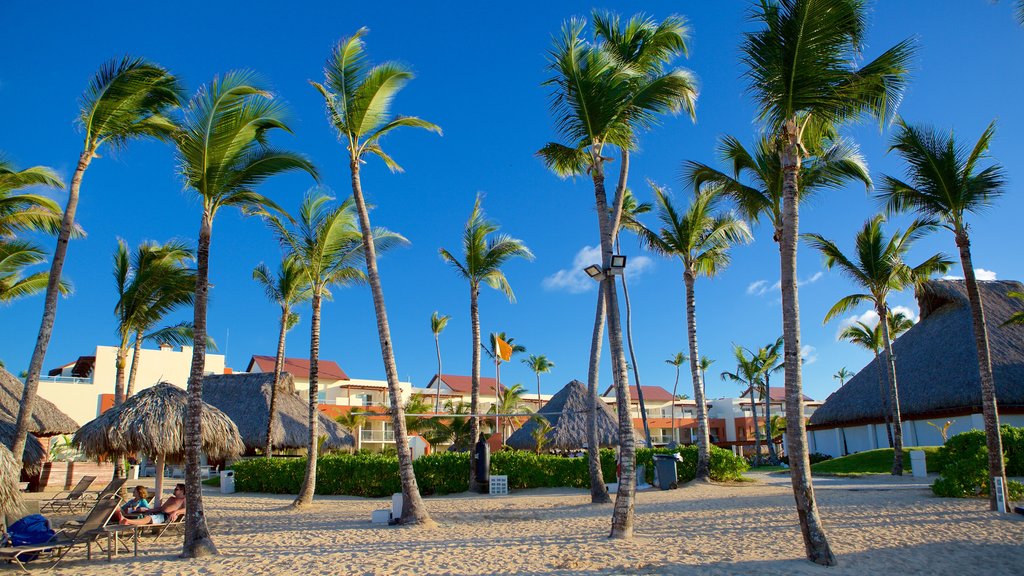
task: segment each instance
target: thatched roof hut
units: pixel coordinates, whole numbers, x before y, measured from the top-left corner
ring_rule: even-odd
[[[22,501],[20,489],[20,476],[21,468],[6,445],[0,444],[0,518],[17,514],[22,511]]]
[[[589,411],[589,397],[587,385],[574,379],[560,390],[539,410],[539,414],[546,418],[552,427],[552,431],[548,433],[547,450],[578,450],[587,445],[587,419]],[[618,445],[618,424],[617,417],[608,405],[598,400],[597,426],[600,446],[605,447]],[[509,437],[506,444],[513,448],[528,450],[537,449],[533,434],[538,425],[534,419],[530,419],[518,430]]]
[[[981,387],[971,313],[964,280],[933,280],[923,285],[917,292],[921,321],[893,342],[901,415],[908,420],[933,419],[981,412]],[[1001,326],[1021,305],[1007,296],[1007,292],[1024,292],[1024,285],[1014,281],[979,281],[987,323],[992,364],[1000,413],[1024,413],[1024,326]],[[818,429],[883,422],[883,408],[878,385],[879,371],[885,366],[874,359],[828,398],[811,417],[809,429]]]
[[[274,383],[274,373],[241,373],[237,374],[211,375],[204,377],[203,392],[204,401],[228,414],[237,424],[247,451],[265,448],[271,391]],[[275,449],[300,449],[308,447],[309,439],[309,401],[296,392],[292,375],[283,372],[278,388],[275,419],[272,440]],[[327,435],[324,449],[340,449],[354,446],[354,438],[346,429],[323,413],[318,413],[320,435]]]
[[[168,383],[161,383],[139,392],[82,426],[74,436],[74,442],[89,456],[135,453],[163,455],[171,460],[183,456],[185,449],[185,427],[188,395],[186,391]],[[215,460],[227,459],[241,454],[243,447],[237,427],[227,415],[209,404],[204,404],[201,423],[203,453]]]
[[[47,455],[46,451],[39,440],[32,434],[28,434],[23,456],[23,466],[26,472],[31,476],[39,473]],[[15,426],[13,423],[0,420],[0,443],[6,447],[12,445]]]
[[[79,428],[79,424],[62,412],[52,403],[37,395],[34,403],[33,412],[30,422],[29,431],[39,437],[47,437],[56,435],[73,433]],[[16,421],[24,391],[24,382],[0,367],[0,421],[8,421],[12,423]]]

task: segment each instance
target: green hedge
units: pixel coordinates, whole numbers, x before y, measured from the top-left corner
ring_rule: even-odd
[[[936,495],[944,497],[968,497],[989,494],[990,482],[988,475],[988,452],[985,433],[981,430],[972,430],[955,435],[948,439],[944,446],[939,449],[937,458],[941,476],[930,486]],[[1005,469],[1008,476],[1024,476],[1024,428],[1015,428],[1005,424],[1001,429],[1003,444]],[[1012,500],[1024,500],[1024,485],[1009,479],[1008,491]]]
[[[316,493],[328,495],[350,495],[368,497],[383,497],[400,491],[397,456],[361,453],[322,456],[318,461]],[[504,450],[491,455],[491,474],[508,475],[510,487],[517,489],[546,487],[590,487],[587,458],[568,458],[522,451]],[[306,458],[272,459],[257,458],[234,463],[236,487],[238,491],[294,494],[298,492],[305,472]],[[468,490],[469,453],[439,452],[414,460],[414,468],[421,493],[425,495],[463,492]],[[712,447],[711,474],[714,480],[735,480],[747,469],[746,463],[727,450]],[[677,449],[683,457],[677,468],[680,483],[692,480],[695,474],[697,449],[693,445]],[[613,482],[616,476],[615,452],[605,448],[601,453],[602,470],[606,482]],[[669,453],[667,449],[641,449],[636,450],[638,464],[647,466],[647,481],[653,480],[652,452]]]

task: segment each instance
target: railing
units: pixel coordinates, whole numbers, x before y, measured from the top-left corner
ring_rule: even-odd
[[[66,384],[71,384],[92,385],[93,381],[92,377],[85,378],[66,376],[41,376],[39,378],[39,382]]]
[[[361,441],[368,442],[394,442],[394,432],[390,430],[386,430],[382,431],[378,430],[362,430],[360,436]]]

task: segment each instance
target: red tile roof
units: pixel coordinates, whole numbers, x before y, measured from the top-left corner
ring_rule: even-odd
[[[670,392],[659,386],[643,386],[644,397],[645,403],[649,401],[662,402],[670,402],[673,398]],[[629,386],[631,401],[638,402],[637,386]],[[604,393],[603,396],[614,396],[614,386],[610,386]]]
[[[785,402],[785,387],[771,387],[769,391],[769,396],[772,402]],[[802,399],[806,402],[813,402],[814,400],[810,397],[804,394]],[[749,395],[745,392],[740,396],[745,398]]]
[[[318,363],[319,377],[323,379],[336,380],[346,380],[350,379],[335,361],[321,359]],[[283,370],[298,378],[303,379],[308,377],[310,366],[309,358],[285,358]],[[253,355],[245,371],[252,372],[254,366],[258,366],[260,372],[273,372],[276,359],[274,356]]]
[[[472,381],[471,376],[463,376],[446,374],[442,374],[441,379],[445,384],[455,392],[462,394],[470,394],[472,389]],[[496,382],[494,378],[480,377],[479,394],[486,396],[488,395],[493,396],[495,393],[495,386]],[[427,389],[436,384],[436,374],[428,384]],[[502,384],[501,389],[506,388]]]

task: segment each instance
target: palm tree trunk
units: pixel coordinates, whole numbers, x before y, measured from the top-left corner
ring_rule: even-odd
[[[300,492],[291,507],[300,508],[311,504],[315,493],[318,457],[318,391],[318,362],[320,335],[320,321],[322,296],[317,289],[313,295],[311,301],[312,306],[310,350],[309,395],[309,412],[308,416],[309,440],[305,477]]]
[[[381,349],[388,385],[396,447],[403,494],[403,509],[399,522],[403,524],[429,524],[433,523],[421,498],[415,476],[409,445],[403,408],[401,404],[401,392],[391,340],[382,287],[377,268],[373,236],[367,209],[362,193],[359,172],[360,168],[359,159],[352,156],[350,166],[353,195],[356,202],[363,242],[367,272],[374,304]]]
[[[479,437],[481,429],[478,415],[479,409],[480,365],[480,351],[481,343],[478,302],[479,288],[471,279],[470,284],[471,299],[470,306],[472,351],[470,421],[470,434],[469,447],[471,452],[469,486],[470,491],[481,492],[481,486],[476,477],[476,467],[472,461],[472,452]]]
[[[755,388],[753,385],[750,390],[751,405],[753,421],[753,427],[755,438],[755,448],[753,461],[755,466],[759,465],[761,461],[761,441],[760,426],[757,411],[758,402],[754,400],[754,394]]]
[[[957,234],[956,241],[960,254],[967,292],[971,307],[974,333],[979,361],[979,366],[982,394],[982,409],[988,452],[989,478],[1001,477],[1004,488],[1004,502],[1010,503],[1004,466],[1000,425],[998,411],[985,316],[979,288],[975,275],[970,247],[970,239],[965,229]],[[989,500],[991,510],[998,510],[995,490],[991,488]]]
[[[135,338],[132,362],[131,363],[126,391],[126,398],[130,398],[134,394],[138,368],[140,361],[142,346],[143,336],[140,331],[136,331]]]
[[[604,504],[612,502],[604,479],[600,456],[600,442],[597,427],[598,402],[603,402],[598,396],[598,377],[605,319],[605,301],[603,292],[599,287],[591,346],[588,373],[588,389],[589,411],[587,419],[587,439],[588,462],[591,486],[591,502],[597,504]]]
[[[772,433],[771,420],[771,411],[770,374],[765,373],[765,422],[766,440],[768,445],[769,457],[769,464],[773,466],[778,466],[779,462],[774,443],[774,438]]]
[[[125,370],[127,362],[127,344],[128,334],[124,334],[121,338],[116,355],[115,366],[115,374],[114,407],[123,403],[125,399]],[[124,455],[120,454],[113,455],[114,467],[113,478],[121,478],[126,476],[125,469]]]
[[[442,367],[441,357],[439,349],[439,335],[435,332],[435,344],[438,366],[436,382],[435,381],[436,389],[435,414],[440,412],[440,391]]]
[[[55,320],[61,275],[67,252],[69,240],[73,230],[82,178],[94,155],[95,148],[85,149],[80,156],[69,190],[69,194],[51,265],[44,301],[43,315],[35,346],[30,362],[12,440],[11,451],[16,461],[21,461],[25,447],[43,363],[52,333]]]
[[[797,276],[797,250],[799,229],[798,178],[801,168],[800,144],[797,119],[787,120],[783,135],[783,142],[780,148],[780,162],[783,168],[783,232],[781,240],[781,280],[787,425],[786,434],[792,483],[807,558],[816,563],[831,566],[837,563],[818,513],[810,471],[810,466],[806,443],[806,425],[804,419],[801,368],[800,330]]]
[[[541,403],[541,395],[540,376],[540,372],[536,372],[535,374],[537,382],[537,411],[540,412],[542,406]]]
[[[185,435],[185,477],[187,508],[185,515],[185,533],[182,557],[195,558],[218,554],[207,525],[203,506],[200,473],[201,433],[202,390],[205,367],[207,328],[207,312],[209,292],[209,259],[212,235],[213,214],[205,206],[197,248],[196,292],[194,302],[194,331],[193,352],[187,389],[188,399]]]
[[[902,423],[898,394],[898,388],[895,369],[895,360],[892,350],[892,345],[886,319],[888,311],[886,303],[882,301],[876,304],[876,311],[880,318],[880,325],[882,330],[886,369],[890,384],[890,400],[892,408],[891,412],[893,421],[894,459],[891,475],[902,476],[904,466],[903,457],[903,446]]]
[[[277,395],[283,369],[286,342],[287,324],[290,311],[287,307],[282,307],[282,314],[280,322],[279,339],[275,361],[274,376],[273,386],[271,392],[264,454],[267,459],[272,458],[273,454],[273,432],[276,413]]]
[[[613,380],[615,384],[619,431],[620,459],[619,464],[620,472],[613,513],[610,538],[632,539],[633,533],[633,521],[635,501],[635,435],[632,423],[630,395],[623,344],[617,293],[614,278],[610,276],[602,280],[602,288],[606,301],[609,345],[612,364]],[[591,173],[594,185],[604,270],[609,270],[613,251],[613,229],[608,212],[602,160],[595,159]]]
[[[688,341],[689,346],[691,371],[698,424],[698,457],[695,480],[702,482],[710,482],[710,444],[707,411],[705,400],[704,388],[700,374],[695,309],[695,278],[693,272],[687,271],[683,274],[686,292],[686,306]]]
[[[891,423],[892,421],[890,407],[889,396],[886,392],[886,386],[887,378],[886,371],[882,369],[883,362],[879,351],[875,350],[876,365],[878,366],[878,382],[884,417],[889,448],[894,446],[893,432]]]
[[[644,429],[645,439],[647,448],[653,448],[644,398],[644,395],[640,379],[638,365],[635,355],[631,327],[631,308],[630,299],[627,286],[625,272],[624,270],[621,276],[626,315],[626,330],[627,344],[634,375],[634,380],[636,384],[641,417]],[[616,237],[616,247],[620,246]]]

